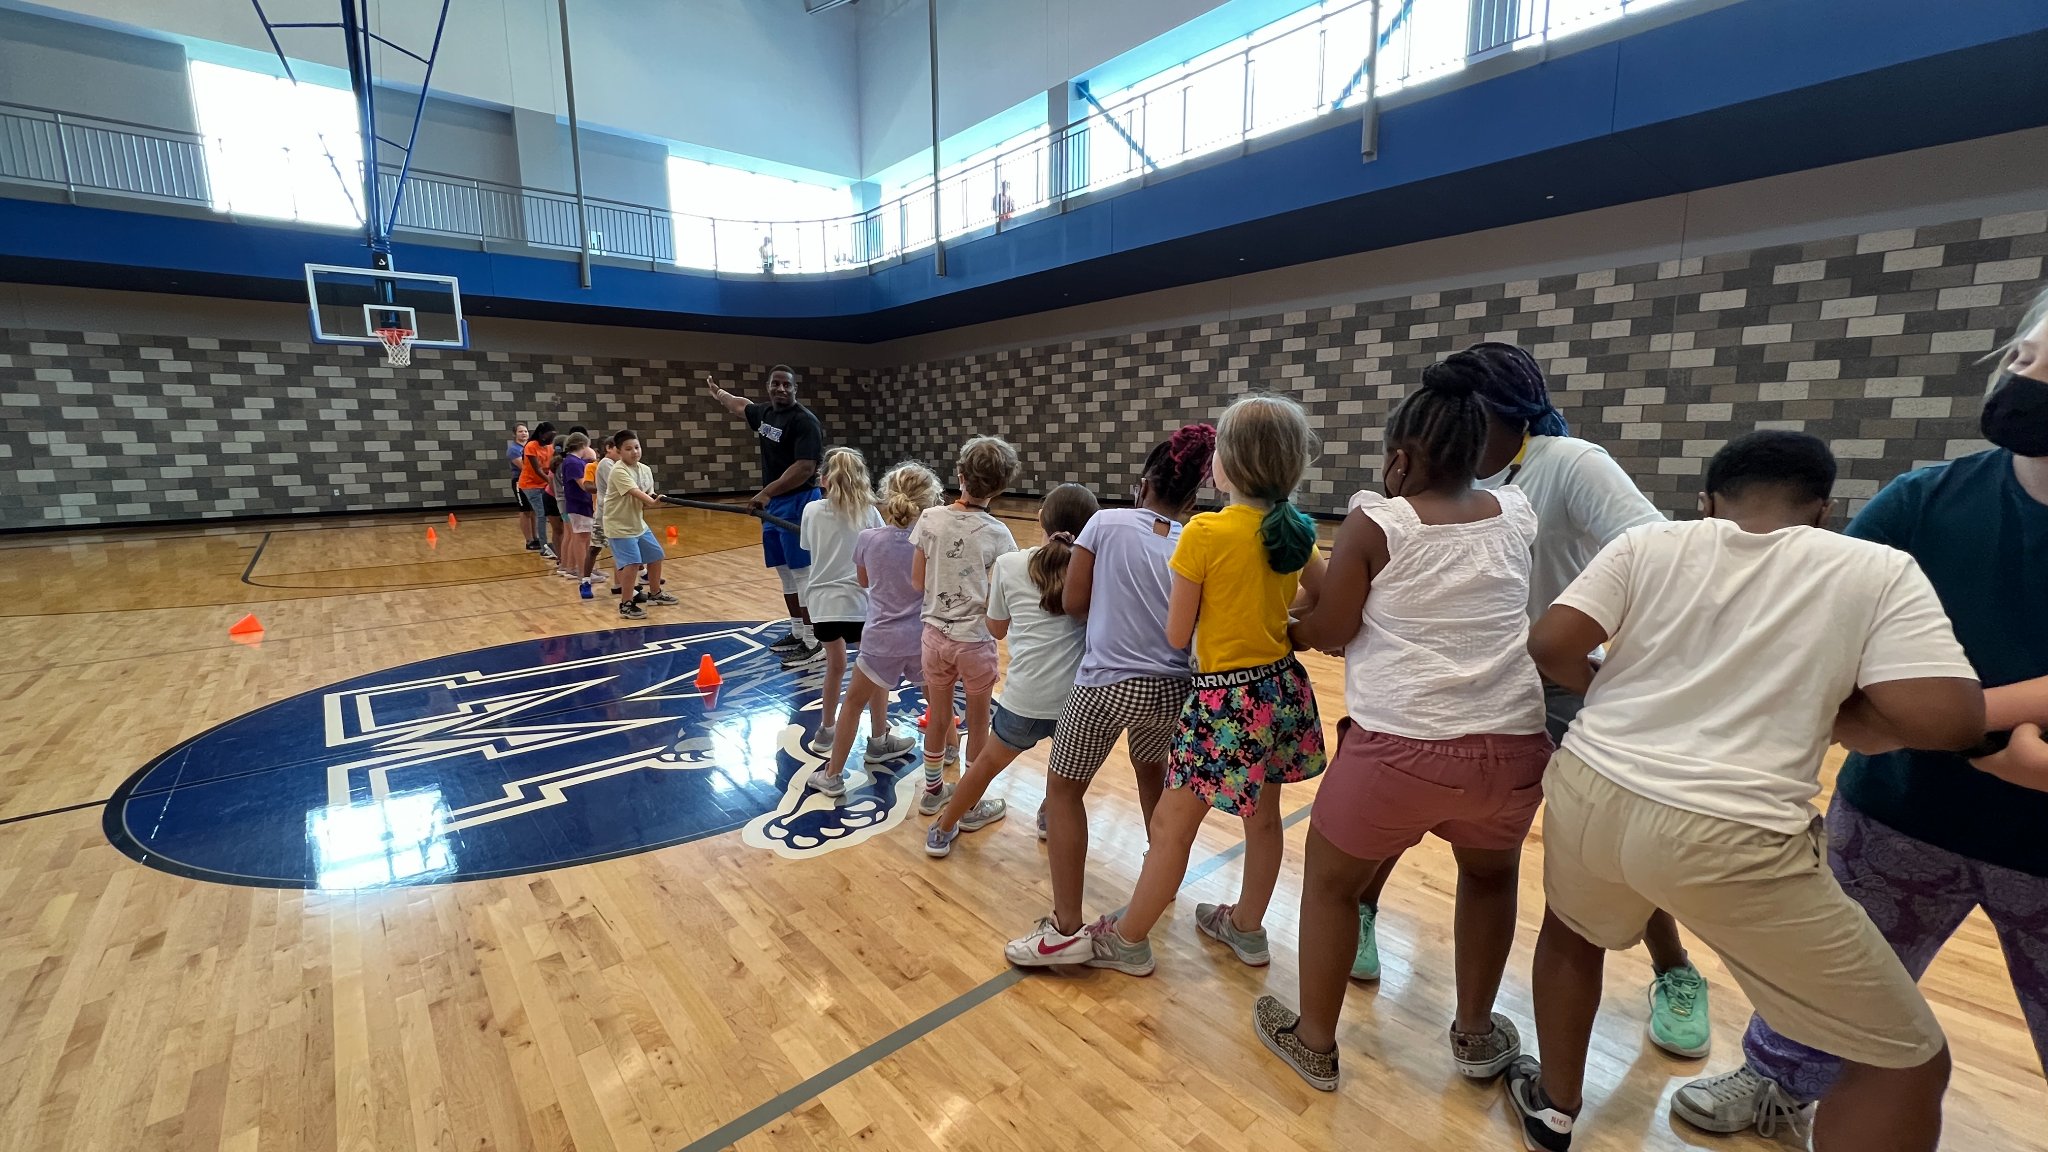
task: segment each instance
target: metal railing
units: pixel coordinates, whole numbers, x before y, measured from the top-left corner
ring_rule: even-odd
[[[1673,0],[1356,0],[1307,10],[1108,97],[1084,118],[988,158],[940,174],[936,229],[943,240],[996,228],[1074,197],[1101,193],[1324,115],[1459,69],[1469,60],[1515,50]],[[513,243],[682,266],[722,273],[826,273],[865,270],[932,246],[934,190],[928,180],[871,210],[818,220],[733,220],[586,196],[589,236],[578,237],[576,199],[570,193],[500,184],[414,168],[396,229],[490,243]],[[302,180],[360,179],[360,161],[338,164],[324,152],[276,147],[251,155],[248,146],[175,130],[0,103],[0,180],[78,191],[118,194],[284,219],[337,224],[296,201],[238,206],[209,179],[209,159],[278,166]],[[386,198],[396,191],[397,172],[382,172]],[[1368,57],[1377,59],[1379,78],[1366,76]]]

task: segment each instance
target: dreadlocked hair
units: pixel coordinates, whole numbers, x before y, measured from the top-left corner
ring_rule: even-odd
[[[871,487],[870,475],[863,456],[858,450],[847,447],[834,447],[826,453],[823,466],[822,487],[833,508],[848,524],[857,528],[862,525],[869,510],[875,506],[875,497]]]
[[[1389,457],[1395,450],[1405,450],[1422,463],[1432,490],[1467,487],[1472,481],[1487,440],[1487,410],[1476,391],[1478,382],[1469,366],[1452,363],[1456,356],[1425,369],[1422,388],[1406,397],[1387,420],[1384,441]]]
[[[1156,446],[1147,457],[1141,476],[1150,483],[1155,494],[1169,505],[1183,509],[1192,506],[1201,487],[1209,479],[1211,459],[1216,441],[1216,430],[1211,424],[1199,423],[1185,426],[1175,431],[1169,439]]]
[[[1261,536],[1270,568],[1282,574],[1304,569],[1315,548],[1316,530],[1307,516],[1290,501],[1316,449],[1316,438],[1303,409],[1291,399],[1276,394],[1253,394],[1242,397],[1227,408],[1217,424],[1214,456],[1236,491],[1244,497],[1269,502],[1270,507],[1261,521]]]
[[[897,528],[909,528],[916,522],[922,512],[943,502],[943,488],[937,475],[930,469],[916,462],[904,462],[893,467],[883,476],[878,493],[879,510],[887,523]]]
[[[1028,573],[1034,585],[1041,593],[1040,607],[1051,616],[1065,615],[1064,588],[1076,537],[1099,508],[1097,499],[1090,490],[1079,484],[1067,483],[1056,487],[1045,499],[1041,507],[1040,522],[1046,536],[1044,543],[1033,552],[1028,564]]]

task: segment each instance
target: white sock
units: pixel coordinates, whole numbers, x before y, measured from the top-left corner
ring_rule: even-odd
[[[814,630],[812,625],[798,621],[793,625],[792,630],[796,636],[808,646],[813,646],[817,644]]]

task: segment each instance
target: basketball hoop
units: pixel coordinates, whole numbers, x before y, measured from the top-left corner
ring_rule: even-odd
[[[375,329],[375,335],[380,338],[386,353],[386,365],[394,367],[409,366],[412,352],[412,343],[416,334],[412,329],[391,327]]]

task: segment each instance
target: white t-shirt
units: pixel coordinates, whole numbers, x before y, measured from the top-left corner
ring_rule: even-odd
[[[998,702],[1005,710],[1030,719],[1055,720],[1063,713],[1084,652],[1085,628],[1070,616],[1048,614],[1041,605],[1041,593],[1029,575],[1029,563],[1038,547],[1001,556],[992,568],[987,619],[1011,621],[1007,637],[1010,659]]]
[[[1534,734],[1546,730],[1542,681],[1527,648],[1530,623],[1526,610],[1533,541],[1539,526],[1529,501],[1515,485],[1494,489],[1499,515],[1461,524],[1423,524],[1408,501],[1367,491],[1354,495],[1349,507],[1370,517],[1386,534],[1390,562],[1373,577],[1363,608],[1363,626],[1345,649],[1346,707],[1351,719],[1362,728],[1417,740],[1444,741],[1472,734]]]
[[[817,499],[805,505],[801,515],[799,545],[811,554],[812,562],[803,604],[813,622],[856,622],[865,620],[868,596],[859,584],[854,552],[860,531],[884,525],[880,514],[871,504],[860,524],[850,524],[829,499]]]
[[[1601,552],[1556,602],[1586,613],[1609,632],[1608,654],[1563,745],[1596,771],[1640,795],[1675,807],[1791,835],[1808,827],[1820,767],[1840,705],[1860,686],[1904,679],[1976,677],[1927,578],[1908,553],[1808,526],[1751,534],[1729,520],[1710,519],[1633,528]]]
[[[999,556],[1016,551],[1015,539],[1005,524],[980,508],[963,509],[949,504],[925,509],[913,529],[912,542],[926,559],[922,620],[958,641],[973,643],[991,640],[984,621],[989,598],[989,570]]]
[[[1540,527],[1533,550],[1528,609],[1529,618],[1538,619],[1602,548],[1630,527],[1663,521],[1664,517],[1605,450],[1593,442],[1571,437],[1533,436],[1512,483],[1527,495]],[[1509,482],[1507,469],[1478,483],[1480,487],[1492,489]]]

